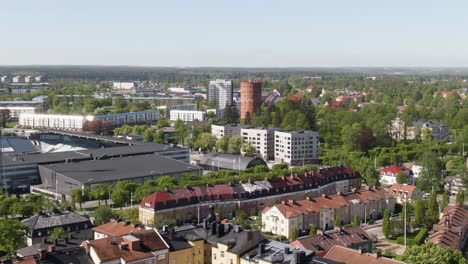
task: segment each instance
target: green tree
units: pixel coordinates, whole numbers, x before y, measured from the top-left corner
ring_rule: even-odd
[[[449,204],[450,196],[448,191],[446,189],[443,194],[442,199],[440,206],[440,211],[443,211],[448,204]]]
[[[441,176],[441,166],[437,156],[435,153],[426,151],[422,155],[420,162],[423,167],[419,177],[417,179],[417,186],[425,192],[431,192],[435,186],[435,190],[439,190],[442,183]]]
[[[431,193],[431,194],[428,201],[428,215],[430,218],[432,224],[433,224],[437,222],[439,218],[439,206],[437,200],[437,194],[435,191]]]
[[[336,216],[335,220],[334,221],[334,225],[335,227],[339,227],[343,224],[341,222],[341,218],[340,216]]]
[[[130,192],[126,190],[122,189],[117,189],[112,192],[111,197],[112,201],[116,204],[122,206],[130,202]]]
[[[390,226],[391,224],[390,217],[391,217],[389,209],[385,209],[383,218],[382,223],[382,231],[385,237],[388,238],[391,236],[391,230]]]
[[[17,219],[0,219],[0,251],[5,252],[7,256],[15,255],[15,250],[26,246],[26,237],[29,231],[28,227],[23,224]]]
[[[448,264],[466,264],[467,262],[463,255],[461,251],[457,250],[453,250],[445,247],[438,246],[432,243],[427,243],[420,246],[415,246],[407,248],[402,257],[401,256],[401,260],[409,264],[433,263]]]
[[[456,198],[456,204],[460,206],[463,206],[464,204],[465,197],[464,192],[465,191],[461,190],[457,193]]]
[[[170,125],[170,121],[166,119],[161,119],[157,122],[157,126],[159,130],[160,129],[164,127],[169,127]]]
[[[360,224],[361,220],[360,220],[359,216],[354,216],[353,226],[360,226]]]
[[[404,172],[399,172],[397,175],[397,176],[396,180],[398,184],[404,184],[408,183],[409,179],[409,176]]]
[[[414,217],[415,224],[417,227],[421,227],[426,225],[426,211],[425,207],[424,202],[422,199],[418,199],[416,203],[415,214],[415,219]]]
[[[211,151],[215,148],[217,140],[217,139],[213,134],[209,133],[202,133],[198,138],[196,142],[195,143],[195,147],[202,149],[204,151]]]
[[[299,237],[299,232],[297,228],[295,227],[294,227],[291,232],[290,237],[290,241],[294,241],[298,239],[297,238]]]
[[[163,177],[159,177],[156,181],[157,181],[157,185],[160,190],[169,189],[175,189],[178,187],[178,183],[176,178],[169,176],[161,176]]]
[[[256,148],[250,143],[244,143],[242,146],[242,150],[245,154],[245,156],[252,157],[256,154]]]
[[[315,225],[316,224],[312,224],[310,227],[309,236],[313,236],[317,234],[317,229]]]
[[[101,225],[110,222],[111,220],[114,216],[113,212],[111,208],[107,206],[100,206],[95,210],[94,215],[94,224],[97,225]]]
[[[242,136],[237,135],[230,138],[229,143],[228,152],[232,153],[233,154],[240,154],[241,148],[244,141],[244,140],[242,137]]]
[[[89,199],[89,194],[88,190],[84,189],[72,189],[74,190],[70,190],[70,194],[73,204],[79,203],[80,210],[81,208],[82,210],[82,203],[88,201]]]
[[[55,240],[64,239],[67,235],[67,233],[63,228],[59,227],[53,229],[51,234],[49,238],[51,239],[49,240]]]
[[[178,144],[185,145],[189,144],[188,143],[188,139],[190,134],[190,129],[188,125],[183,121],[181,120],[177,120],[175,123],[174,128],[175,126],[174,136],[173,136],[175,140]]]
[[[97,184],[91,186],[91,194],[90,192],[91,197],[97,200],[98,200],[98,204],[100,207],[101,203],[101,200],[104,200],[106,205],[107,205],[107,199],[109,199],[110,187],[108,184]]]
[[[15,215],[20,215],[23,217],[29,217],[35,214],[35,208],[34,204],[23,201],[25,200],[19,199],[21,200],[16,200],[18,201],[14,203],[11,209],[11,212]]]
[[[220,138],[217,143],[216,148],[220,151],[226,153],[228,151],[229,145],[229,137],[225,136],[221,138]]]

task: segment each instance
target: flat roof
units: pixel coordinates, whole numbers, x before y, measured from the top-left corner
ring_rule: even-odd
[[[74,161],[85,160],[89,160],[95,157],[106,158],[123,156],[147,154],[159,152],[172,149],[178,149],[169,145],[153,143],[147,143],[145,144],[141,144],[130,146],[126,146],[103,148],[83,150],[70,151],[50,153],[43,153],[24,155],[3,155],[2,165],[5,166],[19,165],[34,164],[45,164],[57,162],[64,162],[68,159]]]
[[[151,175],[160,176],[164,176],[169,174],[180,173],[199,169],[199,167],[170,158],[155,154],[147,154],[149,155],[132,156],[102,160],[90,160],[78,162],[53,164],[40,166],[48,169],[84,184],[104,182],[129,179]]]

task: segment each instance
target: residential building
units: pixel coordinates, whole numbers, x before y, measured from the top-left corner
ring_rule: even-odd
[[[449,194],[454,196],[458,194],[458,192],[464,189],[464,183],[462,178],[455,176],[451,177],[448,177],[446,178],[446,182],[445,189],[448,190]]]
[[[274,156],[275,162],[282,163],[286,163],[295,166],[299,166],[312,163],[318,163],[319,147],[319,133],[314,131],[275,131],[274,138],[275,145]]]
[[[69,130],[82,130],[85,122],[90,121],[98,120],[111,123],[115,126],[120,126],[126,124],[134,124],[154,122],[160,119],[159,110],[149,110],[145,111],[124,113],[106,115],[90,116],[68,115],[31,114],[20,114],[19,119],[19,125],[23,127],[40,128],[45,128]]]
[[[373,248],[373,239],[361,226],[354,226],[345,228],[340,227],[336,227],[332,230],[326,231],[319,231],[317,235],[301,237],[290,243],[294,246],[307,249],[313,252],[317,255],[323,257],[333,246],[338,245],[357,250],[361,250],[364,252],[372,252]]]
[[[164,111],[165,116],[168,118],[170,117],[170,112],[174,110],[197,111],[196,110],[198,109],[197,104],[196,104],[186,103],[188,104],[169,105],[160,106],[159,105],[158,110]]]
[[[439,94],[444,98],[446,98],[452,95],[454,93],[451,91],[438,91],[434,92],[434,97],[435,97]]]
[[[389,131],[393,139],[399,141],[405,139],[415,139],[416,137],[423,138],[426,132],[430,131],[433,140],[440,140],[445,138],[449,136],[449,132],[450,128],[449,126],[439,121],[424,121],[418,120],[414,121],[410,124],[407,124],[402,120],[398,118],[393,120],[390,126]]]
[[[121,236],[115,236],[83,242],[83,246],[86,251],[94,263],[95,264],[115,264],[136,263],[169,264],[168,258],[169,248],[167,244],[157,231],[153,229],[144,230]]]
[[[275,132],[281,130],[280,128],[262,127],[258,127],[254,128],[241,128],[240,134],[243,138],[245,142],[250,143],[256,150],[256,154],[260,157],[265,160],[273,160],[275,155],[274,156],[275,150]]]
[[[468,210],[458,205],[453,205],[451,204],[446,206],[441,214],[438,224],[434,225],[433,229],[433,233],[428,237],[428,241],[429,241],[437,245],[455,250],[461,250],[465,249],[468,243]]]
[[[137,88],[138,86],[136,82],[113,82],[113,89],[122,92],[128,92],[132,89]]]
[[[278,202],[293,199],[304,199],[308,196],[316,197],[322,194],[333,194],[339,192],[348,192],[355,186],[359,186],[361,178],[359,172],[349,167],[340,166],[320,169],[314,169],[303,175],[292,175],[288,177],[284,176],[280,178],[267,179],[260,181],[251,181],[235,184],[211,185],[196,187],[187,186],[183,188],[153,193],[141,201],[139,209],[139,220],[144,224],[151,224],[156,215],[178,220],[180,223],[191,222],[195,220],[199,221],[208,215],[210,206],[217,206],[221,218],[231,217],[232,212],[239,209],[249,212],[253,209],[260,209],[277,204]]]
[[[30,93],[42,90],[51,89],[55,88],[51,86],[46,82],[30,82],[32,83],[24,82],[13,82],[11,83],[10,83],[8,88],[8,92],[12,94],[19,94]]]
[[[200,154],[191,155],[191,162],[195,165],[209,171],[229,170],[236,171],[240,171],[260,165],[268,166],[263,160],[257,157],[250,157],[238,155],[221,153],[217,152],[212,153]]]
[[[86,252],[84,248],[80,246],[81,240],[76,240],[72,239],[67,242],[60,240],[56,242],[48,243],[50,242],[33,245],[33,246],[17,250],[17,255],[12,263],[17,264],[42,264],[46,263],[51,264],[69,264],[73,263],[80,264],[95,264]],[[32,254],[28,256],[21,256],[21,255],[24,252]]]
[[[397,175],[401,172],[405,173],[410,179],[413,175],[413,172],[408,168],[404,166],[402,166],[392,165],[381,170],[380,173],[380,182],[385,185],[392,185],[396,183],[397,183]]]
[[[20,114],[34,114],[36,110],[36,107],[32,107],[24,106],[20,107],[16,106],[8,106],[6,107],[0,107],[0,110],[8,110],[10,113],[10,118],[18,121]]]
[[[225,136],[230,137],[234,136],[242,134],[241,133],[241,129],[246,128],[247,128],[247,126],[238,124],[228,124],[224,125],[211,125],[211,133],[219,139]]]
[[[417,164],[413,164],[411,168],[411,169],[413,173],[413,178],[417,179],[420,175],[420,174],[423,170],[423,166]]]
[[[312,224],[319,228],[326,230],[332,227],[335,219],[339,216],[343,224],[350,223],[354,220],[354,216],[358,216],[366,222],[370,219],[376,219],[382,217],[385,209],[393,211],[395,202],[393,198],[388,196],[386,191],[382,188],[375,187],[371,188],[367,187],[365,190],[355,191],[345,193],[339,192],[335,195],[330,195],[322,194],[322,196],[314,198],[308,197],[304,200],[288,200],[264,209],[262,213],[263,231],[284,236],[289,238],[293,229],[297,229],[300,234],[306,232]]]
[[[256,80],[257,81],[252,81],[241,81],[240,93],[241,99],[241,110],[240,119],[244,119],[248,116],[252,119],[255,113],[259,113],[261,109],[262,99],[262,81]]]
[[[406,264],[403,262],[388,258],[382,256],[380,252],[372,253],[365,253],[361,250],[356,250],[337,245],[330,249],[324,257],[325,259],[333,261],[340,263],[349,264]]]
[[[0,82],[2,83],[6,83],[10,81],[10,77],[6,75],[2,76],[0,76]]]
[[[25,76],[24,78],[24,82],[29,83],[33,82],[34,81],[34,77],[32,76]]]
[[[122,221],[118,219],[119,220],[113,220],[107,223],[97,226],[91,229],[94,231],[94,240],[109,237],[126,235],[131,233],[136,232],[143,230],[143,228],[137,225],[131,224],[130,222],[126,221]]]
[[[170,158],[155,154],[150,154],[146,155],[131,156],[100,160],[98,159],[75,162],[68,160],[64,163],[59,163],[48,165],[39,165],[38,167],[42,185],[35,190],[40,188],[52,192],[57,196],[68,199],[70,198],[70,190],[81,188],[85,189],[97,184],[107,184],[111,185],[123,180],[128,180],[139,184],[151,180],[155,180],[163,176],[170,176],[178,178],[184,173],[201,174],[201,169],[195,166]]]
[[[55,228],[63,228],[68,233],[77,239],[86,240],[93,238],[92,225],[89,218],[72,211],[55,211],[51,213],[38,212],[38,214],[22,221],[23,224],[28,227],[29,231],[27,238],[27,245],[30,246],[44,241],[44,239],[48,239]]]
[[[173,121],[181,120],[184,121],[194,121],[198,120],[199,121],[203,121],[205,118],[205,112],[201,111],[196,111],[178,110],[171,110],[170,113],[170,120]]]
[[[72,235],[68,235],[64,238],[50,241],[46,239],[44,239],[40,242],[36,244],[15,250],[17,256],[23,258],[32,257],[39,258],[44,258],[44,256],[41,257],[40,255],[45,255],[48,253],[63,253],[71,251],[81,247],[82,240],[76,238]]]
[[[295,264],[318,263],[330,263],[328,262],[314,262],[315,257],[314,252],[304,248],[301,248],[289,245],[288,244],[269,239],[265,239],[257,245],[249,250],[245,253],[241,255],[240,260],[240,264],[273,264],[284,263]]]
[[[233,82],[232,80],[220,79],[215,79],[217,80],[212,80],[209,82],[208,91],[208,101],[210,101],[214,100],[217,102],[218,106],[219,109],[223,109],[227,106],[231,104],[233,101]]]
[[[15,83],[20,83],[24,82],[24,76],[21,76],[20,75],[12,77],[12,82]]]
[[[389,188],[388,193],[388,194],[396,198],[396,203],[401,204],[405,202],[406,201],[416,201],[422,198],[423,193],[420,189],[413,185],[405,184],[399,184],[395,183]]]

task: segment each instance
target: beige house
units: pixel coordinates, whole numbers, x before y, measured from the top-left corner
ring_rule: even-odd
[[[396,203],[401,204],[405,201],[414,201],[419,200],[422,196],[422,191],[418,188],[416,186],[405,184],[401,185],[396,183],[389,188],[388,194],[391,196],[395,197],[396,201]]]

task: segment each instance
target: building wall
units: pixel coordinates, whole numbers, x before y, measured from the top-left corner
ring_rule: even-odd
[[[224,80],[216,79],[218,80],[214,80],[210,81],[208,88],[208,101],[210,101],[214,99],[218,103],[218,107],[219,109],[223,109],[228,105],[232,103],[233,99],[233,84],[232,80]]]
[[[19,117],[19,125],[23,127],[44,128],[49,128],[71,130],[80,130],[83,128],[83,124],[88,120],[93,120],[93,117],[89,116],[87,117],[83,116],[63,115],[55,115],[33,114],[21,114]]]
[[[274,160],[274,136],[275,130],[281,130],[278,128],[242,128],[240,132],[245,141],[251,143],[256,149],[258,155],[264,160]]]
[[[310,131],[297,131],[287,132],[275,131],[275,144],[275,161],[282,163],[282,162],[287,163],[291,165],[298,166],[306,164],[318,162],[319,142],[319,136],[318,132]]]
[[[250,113],[250,118],[253,118],[253,115],[260,112],[262,100],[262,81],[241,81],[240,93],[241,95],[241,116],[240,114],[241,119],[245,119],[247,112]]]
[[[245,126],[237,125],[233,125],[227,124],[229,125],[211,125],[211,133],[219,139],[225,136],[230,137],[238,135],[240,135],[241,131],[241,129]]]
[[[2,110],[6,109],[10,111],[10,118],[14,119],[18,119],[21,113],[22,114],[34,114],[36,110],[36,108],[34,107],[0,107],[0,110]]]
[[[202,111],[196,111],[176,110],[171,110],[170,113],[170,120],[173,121],[181,120],[184,121],[196,121],[194,120],[203,121],[205,118],[205,113]]]

